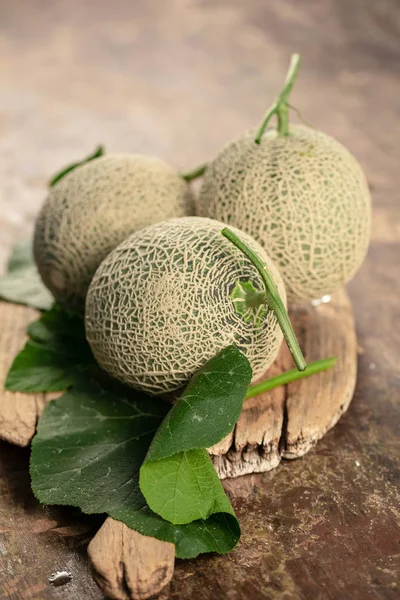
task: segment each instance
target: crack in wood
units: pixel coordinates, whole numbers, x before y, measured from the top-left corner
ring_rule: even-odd
[[[283,414],[281,433],[278,443],[278,450],[281,457],[285,452],[287,448],[288,423],[288,387],[286,384],[284,387],[284,391]]]

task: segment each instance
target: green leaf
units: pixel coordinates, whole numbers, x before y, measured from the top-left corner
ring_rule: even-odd
[[[8,262],[8,272],[0,277],[0,299],[20,304],[31,306],[40,310],[46,310],[50,308],[54,302],[54,298],[47,289],[42,282],[34,261],[32,250],[32,246],[30,242],[24,242],[15,246]]]
[[[39,422],[38,431],[32,443],[31,471],[32,487],[36,496],[42,503],[77,506],[85,513],[105,513],[143,534],[174,543],[178,558],[192,558],[203,552],[226,553],[235,546],[240,536],[240,529],[235,517],[228,513],[216,513],[206,521],[200,520],[184,525],[174,525],[164,520],[149,509],[139,487],[139,470],[155,432],[164,418],[169,407],[164,401],[151,398],[110,381],[96,382],[82,382],[47,406]]]
[[[251,367],[246,357],[233,345],[222,351],[197,372],[181,397],[168,414],[155,435],[140,473],[140,488],[152,510],[174,524],[183,524],[199,519],[207,519],[211,514],[224,513],[234,514],[206,450],[231,432],[240,415],[244,398],[252,377]]]
[[[104,155],[105,151],[103,146],[99,145],[92,154],[85,158],[80,161],[73,163],[69,165],[63,169],[54,176],[49,183],[49,187],[53,187],[57,183],[69,173],[79,167],[91,161]]]
[[[81,314],[69,311],[58,305],[54,305],[52,309],[42,314],[40,318],[33,322],[28,327],[28,334],[33,341],[53,347],[78,356],[87,358],[92,356],[89,346],[86,340],[84,318]]]
[[[225,513],[234,515],[233,510],[220,482],[206,449],[198,449],[178,453],[169,458],[156,461],[146,462],[142,467],[140,473],[140,488],[152,510],[173,524],[185,524],[200,519],[206,519],[215,513]]]
[[[81,316],[68,312],[56,305],[52,309],[43,315],[29,326],[28,331],[30,338],[21,352],[17,355],[12,364],[5,383],[5,388],[12,391],[37,392],[62,391],[66,389],[78,378],[95,364],[95,362],[85,337],[84,322]]]
[[[33,445],[31,471],[33,489],[41,502],[76,506],[88,513],[106,513],[144,534],[173,542],[177,548],[177,557],[192,557],[202,552],[226,552],[234,547],[240,536],[240,528],[205,448],[215,443],[231,431],[238,418],[251,377],[251,370],[247,359],[232,345],[208,363],[195,376],[176,405],[167,413],[169,405],[160,400],[153,399],[114,382],[97,368],[85,338],[83,318],[56,306],[30,325],[28,331],[30,339],[23,351],[16,357],[7,379],[7,388],[28,391],[62,390],[73,384],[72,388],[59,399],[49,404],[41,418]],[[170,490],[157,487],[158,472],[165,480],[175,476],[173,507],[175,524],[155,513],[148,506],[139,486],[139,472],[146,454],[148,470],[144,472],[151,490],[149,495],[158,502],[165,491],[165,502],[170,502]],[[162,422],[161,428],[149,450],[150,441]],[[93,369],[98,380],[93,382]],[[185,477],[190,482],[185,490]],[[183,501],[176,499],[183,492]],[[172,467],[179,462],[179,469]]]

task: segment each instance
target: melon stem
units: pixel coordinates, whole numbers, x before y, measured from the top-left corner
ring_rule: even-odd
[[[57,183],[66,175],[77,168],[87,163],[104,155],[105,154],[105,150],[103,146],[99,145],[92,154],[82,160],[78,162],[73,163],[64,168],[55,175],[52,178],[49,183],[49,187],[53,187]]]
[[[205,172],[208,166],[208,163],[205,163],[190,171],[180,174],[181,178],[188,182],[189,182],[198,178],[202,176]]]
[[[276,376],[260,382],[249,387],[245,399],[248,399],[255,396],[280,386],[285,385],[302,378],[327,370],[335,365],[337,361],[337,357],[332,357],[315,361],[308,364],[306,369],[301,372],[297,369],[293,369]]]
[[[278,135],[281,136],[289,136],[289,112],[288,99],[293,87],[298,74],[301,58],[299,54],[293,54],[291,60],[289,68],[283,88],[280,94],[266,113],[255,138],[255,143],[260,144],[262,138],[272,116],[276,114],[278,123],[277,127]]]
[[[242,241],[237,237],[235,233],[228,228],[224,228],[221,232],[223,236],[236,246],[253,264],[259,273],[265,286],[266,294],[266,303],[274,312],[282,331],[284,337],[298,370],[303,372],[306,368],[307,364],[300,348],[287,312],[276,285],[274,279],[258,256]]]

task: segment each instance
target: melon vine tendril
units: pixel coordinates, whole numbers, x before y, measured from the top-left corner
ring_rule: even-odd
[[[224,228],[220,233],[238,248],[253,264],[259,273],[262,279],[266,289],[266,302],[275,314],[289,349],[292,355],[298,370],[303,372],[306,368],[307,364],[301,350],[294,332],[287,312],[278,291],[276,284],[263,263],[255,253],[228,228]]]
[[[295,106],[289,103],[287,105],[290,109],[294,111],[301,122],[307,127],[315,131],[317,131],[316,127],[309,121],[305,118],[300,110]]]
[[[260,144],[263,135],[272,116],[276,114],[278,122],[277,130],[279,136],[289,136],[289,121],[288,116],[289,110],[288,99],[298,74],[301,59],[299,54],[292,54],[291,61],[284,85],[283,89],[265,115],[262,123],[255,138],[255,143]]]

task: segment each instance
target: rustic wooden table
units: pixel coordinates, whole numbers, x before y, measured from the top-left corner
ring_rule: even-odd
[[[358,387],[349,411],[329,434],[303,459],[282,462],[278,469],[263,475],[247,476],[226,482],[227,491],[236,491],[234,503],[244,532],[239,548],[225,557],[206,556],[177,564],[174,579],[162,599],[201,600],[333,599],[378,600],[400,598],[400,366],[399,260],[400,256],[399,166],[400,138],[400,8],[398,0],[343,0],[268,2],[261,0],[176,0],[166,3],[155,0],[98,2],[33,0],[23,3],[0,0],[0,262],[4,261],[13,242],[28,235],[45,192],[46,179],[63,164],[87,154],[100,141],[111,151],[139,151],[157,154],[184,170],[212,156],[226,140],[258,121],[282,81],[291,52],[299,51],[305,60],[292,101],[312,124],[337,137],[354,152],[366,169],[373,192],[374,210],[372,243],[368,259],[350,287],[357,323],[360,349]],[[100,523],[65,509],[39,507],[29,490],[28,451],[0,443],[0,598],[16,600],[39,599],[95,600],[104,598],[91,577],[85,547]],[[64,568],[74,574],[70,584],[56,588],[48,584],[49,575]]]

